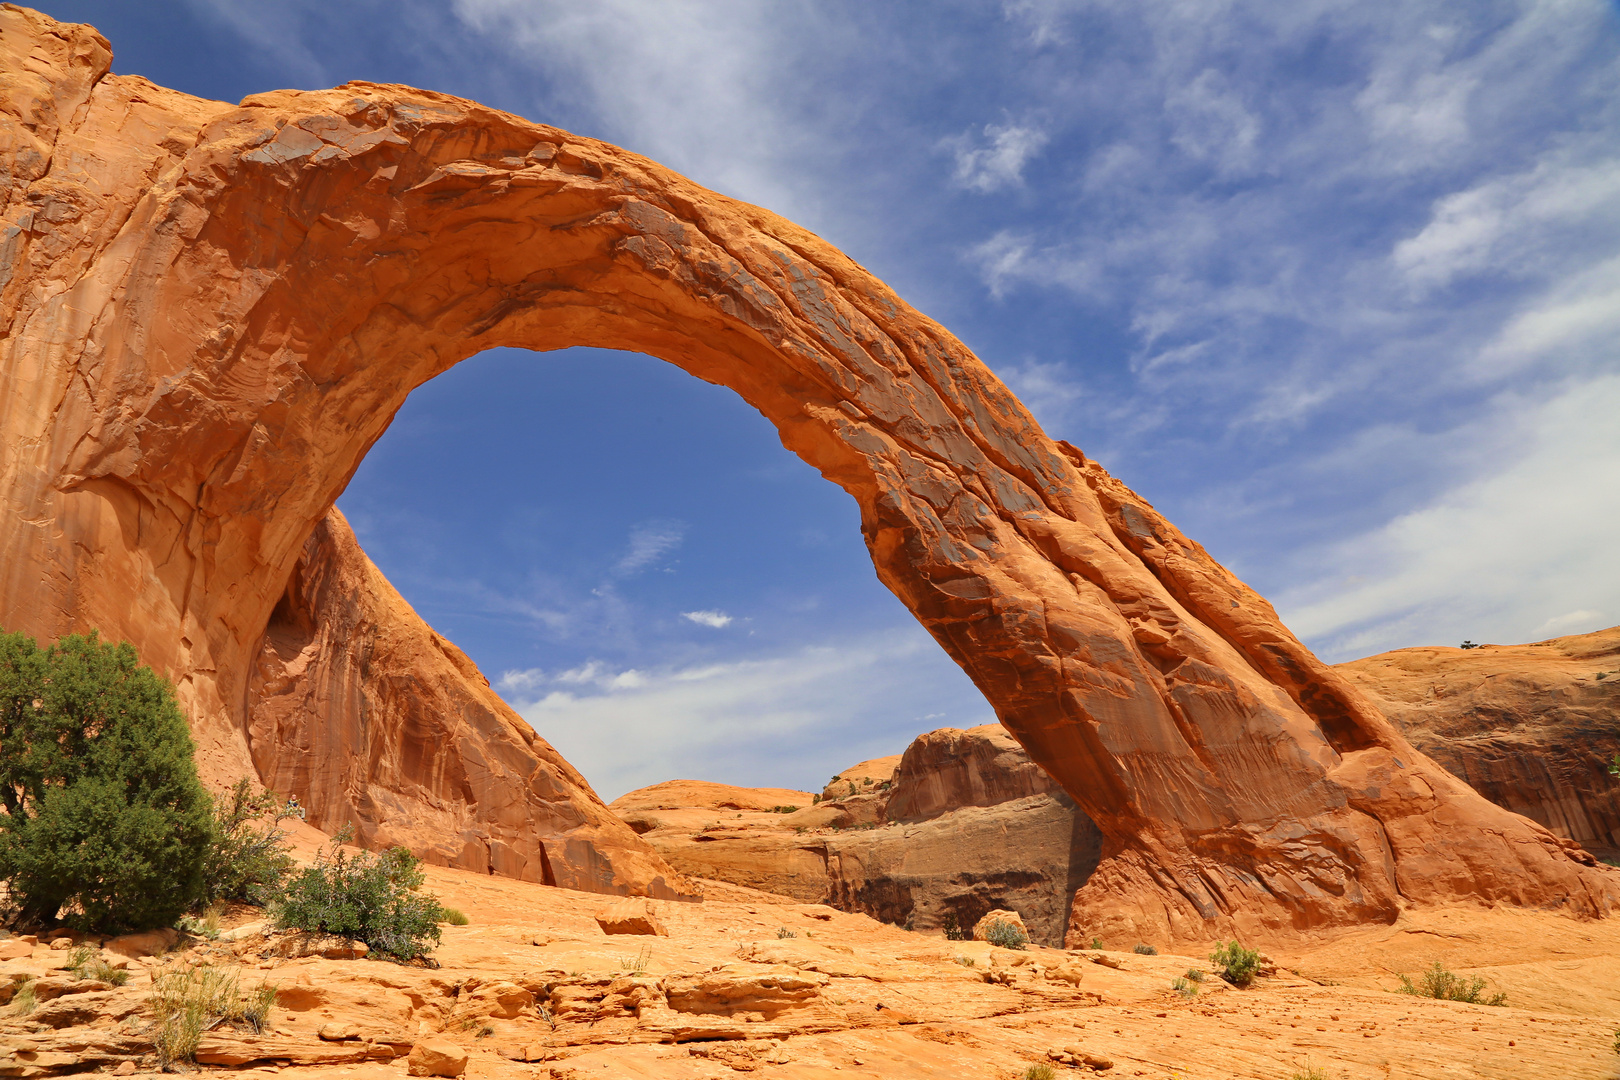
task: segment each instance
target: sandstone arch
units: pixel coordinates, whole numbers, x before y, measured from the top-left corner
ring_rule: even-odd
[[[1491,805],[1413,749],[1371,706],[1287,632],[1268,605],[1077,450],[1051,440],[972,353],[838,251],[769,212],[713,194],[634,154],[442,95],[372,84],[254,96],[237,108],[106,74],[111,52],[95,32],[10,7],[1,14],[6,120],[0,415],[7,441],[0,469],[0,624],[48,635],[90,626],[130,640],[177,679],[210,762],[245,767],[251,668],[315,532],[362,457],[411,388],[486,347],[594,345],[647,352],[736,391],[776,424],[785,445],[853,495],[878,574],[985,692],[1005,725],[1096,821],[1107,839],[1102,866],[1074,898],[1075,932],[1128,940],[1206,939],[1231,930],[1268,937],[1391,918],[1401,903],[1470,898],[1605,913],[1615,896],[1610,874],[1539,826]],[[461,799],[477,803],[479,783],[519,803],[476,807],[481,821],[521,847],[526,808],[568,803],[586,887],[668,891],[658,861],[556,788],[567,767],[488,704],[492,743],[463,745]],[[532,877],[538,860],[513,847],[512,862]]]

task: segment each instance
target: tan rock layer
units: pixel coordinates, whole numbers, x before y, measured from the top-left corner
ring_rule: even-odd
[[[1615,899],[1611,879],[1542,827],[1492,805],[1413,749],[1378,711],[1282,627],[1271,608],[1079,451],[1053,442],[976,356],[835,248],[767,211],[716,195],[635,154],[442,95],[375,84],[257,95],[230,107],[107,73],[111,51],[95,32],[10,7],[0,14],[0,176],[8,181],[0,224],[0,425],[7,443],[0,469],[0,624],[46,636],[95,625],[173,675],[213,769],[247,769],[248,688],[265,631],[312,533],[411,389],[484,348],[596,346],[647,352],[739,393],[778,427],[785,445],[853,495],[877,572],[985,693],[1001,721],[1103,830],[1104,861],[1075,899],[1075,922],[1115,940],[1283,935],[1394,917],[1402,902],[1467,898],[1603,913]]]

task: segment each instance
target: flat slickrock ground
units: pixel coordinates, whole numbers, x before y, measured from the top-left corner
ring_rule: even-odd
[[[1620,1021],[1620,920],[1585,922],[1517,910],[1432,909],[1312,948],[1270,950],[1278,974],[1239,991],[1210,976],[1190,999],[1170,985],[1190,968],[1211,968],[1205,957],[1134,954],[1124,942],[1109,951],[1007,950],[908,932],[853,914],[713,882],[704,903],[651,902],[670,936],[605,935],[594,919],[613,899],[428,866],[428,889],[472,919],[465,927],[445,926],[436,970],[368,960],[288,959],[261,955],[271,943],[258,934],[235,943],[206,943],[132,964],[130,984],[99,999],[105,1015],[74,1025],[42,1028],[39,1018],[76,994],[46,1002],[27,1018],[0,1007],[0,1076],[27,1077],[116,1064],[108,1046],[137,1044],[144,1021],[129,1009],[149,994],[152,974],[194,962],[241,963],[244,987],[268,979],[279,992],[266,1034],[210,1033],[202,1057],[253,1062],[203,1068],[283,1080],[401,1080],[409,1043],[447,1038],[469,1051],[468,1078],[723,1078],[746,1072],[765,1080],[1018,1078],[1031,1063],[1049,1062],[1058,1077],[1150,1077],[1159,1080],[1287,1080],[1313,1066],[1335,1080],[1450,1078],[1606,1080],[1620,1075],[1613,1044]],[[1415,973],[1437,959],[1461,974],[1481,973],[1509,996],[1506,1008],[1441,1002],[1391,993],[1397,972]],[[32,956],[0,962],[0,982],[12,971],[59,977],[67,952],[40,945]],[[1110,1061],[1105,1070],[1050,1060],[1050,1050]],[[318,1033],[329,1024],[350,1025],[348,1041],[323,1040]]]

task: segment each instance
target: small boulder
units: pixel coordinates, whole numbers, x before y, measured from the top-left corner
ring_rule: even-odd
[[[614,904],[595,915],[596,921],[606,935],[635,935],[668,936],[668,931],[656,915],[650,902],[644,899],[628,899]]]
[[[415,1044],[407,1059],[408,1075],[420,1076],[457,1077],[465,1071],[468,1059],[467,1051],[445,1039],[426,1039]]]
[[[179,940],[179,932],[172,928],[164,928],[144,932],[125,935],[111,939],[105,946],[107,950],[132,959],[155,955],[165,952],[174,946]]]
[[[354,1023],[333,1021],[322,1025],[318,1031],[319,1039],[330,1042],[340,1042],[360,1039],[360,1032]]]
[[[1015,911],[1003,909],[996,909],[989,912],[976,923],[973,930],[973,939],[982,941],[987,939],[985,935],[989,928],[997,922],[1011,923],[1028,938],[1028,932],[1019,914]]]
[[[35,945],[20,938],[9,938],[0,942],[0,961],[30,957],[33,953]]]
[[[127,1076],[132,1075],[137,1071],[135,1063],[129,1060],[125,1060],[112,1070],[112,1074],[118,1076]]]

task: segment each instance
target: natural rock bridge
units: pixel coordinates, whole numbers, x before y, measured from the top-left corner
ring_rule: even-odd
[[[714,194],[637,155],[443,95],[369,83],[211,103],[108,72],[110,47],[92,30],[10,7],[0,13],[5,203],[0,229],[0,432],[0,625],[46,637],[92,628],[129,641],[178,684],[211,776],[257,773],[306,799],[320,822],[357,821],[368,842],[405,841],[441,861],[583,888],[675,895],[681,882],[604,808],[581,778],[497,699],[467,659],[425,627],[359,553],[332,504],[411,390],[465,358],[498,345],[544,350],[585,345],[646,352],[738,393],[777,426],[784,444],[855,498],[877,573],[980,687],[1006,726],[1096,822],[1106,838],[1101,866],[1075,896],[1071,932],[1145,941],[1290,934],[1393,918],[1400,904],[1468,898],[1603,914],[1615,899],[1614,875],[1538,825],[1490,804],[1427,758],[1282,626],[1270,606],[1077,449],[1052,441],[976,356],[839,251],[770,212]]]

